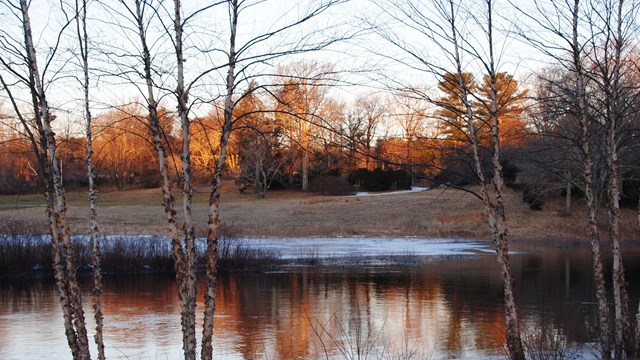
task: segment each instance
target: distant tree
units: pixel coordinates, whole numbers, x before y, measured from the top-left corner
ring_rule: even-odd
[[[440,121],[438,135],[441,138],[453,143],[453,148],[458,144],[464,144],[469,142],[469,136],[465,118],[467,114],[464,102],[465,91],[467,91],[466,95],[469,96],[478,92],[479,86],[472,73],[468,72],[463,72],[461,76],[454,73],[445,73],[438,84],[438,88],[443,95],[437,100],[438,110],[436,110],[436,115]],[[476,127],[481,128],[482,126],[476,120]]]
[[[282,126],[271,117],[271,113],[267,111],[266,106],[250,88],[237,104],[234,110],[234,116],[237,121],[235,134],[240,166],[240,178],[242,182],[254,185],[256,196],[260,198],[264,198],[268,189],[273,181],[280,173],[285,161],[284,150],[281,146],[282,135]]]
[[[428,120],[427,103],[422,99],[407,93],[397,93],[389,101],[388,106],[390,119],[396,123],[401,133],[400,135],[404,143],[405,152],[402,164],[411,175],[412,179],[412,184],[415,177],[414,165],[417,163],[414,154],[416,140],[424,135]]]
[[[37,161],[29,140],[18,132],[5,130],[0,141],[0,192],[7,194],[13,194],[27,192],[32,192],[38,189],[40,184]]]
[[[511,147],[513,148],[521,145],[526,134],[526,126],[523,115],[527,108],[527,102],[528,90],[520,88],[519,83],[513,76],[505,72],[499,72],[495,74],[495,84],[496,108],[496,114],[500,119],[500,142],[506,148]],[[478,88],[479,97],[478,101],[480,106],[479,114],[486,114],[487,118],[484,122],[488,122],[492,101],[492,81],[489,75],[484,75],[482,83]]]
[[[316,150],[318,161],[318,171],[325,173],[343,167],[350,167],[350,164],[346,163],[345,149],[347,148],[348,138],[344,132],[343,125],[345,124],[347,115],[345,113],[347,104],[330,97],[326,99],[324,106],[321,109],[319,117],[321,120],[322,126],[317,127],[316,138],[318,145],[318,149]]]
[[[148,128],[145,124],[147,118],[135,108],[126,108],[114,109],[97,117],[93,120],[94,126],[94,137],[95,159],[99,173],[106,174],[119,190],[123,190],[133,185],[134,180],[153,164],[153,148],[150,140]]]
[[[546,69],[539,74],[540,79],[534,87],[535,91],[531,96],[537,100],[530,108],[529,115],[529,121],[531,137],[521,155],[527,165],[523,172],[531,178],[524,180],[530,182],[546,183],[547,189],[565,187],[565,214],[571,214],[571,206],[572,188],[582,189],[582,184],[580,180],[582,176],[582,155],[579,141],[580,137],[580,130],[578,122],[575,116],[569,113],[568,109],[572,101],[570,93],[562,89],[569,79],[558,69]],[[595,186],[595,194],[601,193],[602,186]],[[596,194],[596,200],[601,197]]]
[[[322,126],[322,120],[321,116],[322,108],[327,98],[328,84],[333,80],[329,77],[333,70],[329,65],[323,65],[313,62],[295,62],[279,70],[283,83],[275,96],[277,102],[276,107],[276,116],[283,124],[292,145],[299,150],[301,174],[302,178],[302,191],[309,191],[309,178],[310,160],[318,127]]]
[[[203,117],[198,117],[191,120],[191,159],[195,178],[199,181],[203,182],[210,177],[211,172],[217,159],[216,158],[217,148],[219,144],[221,119],[217,111],[212,110],[209,114]]]
[[[378,129],[386,113],[386,105],[380,96],[370,94],[368,95],[362,95],[356,98],[352,106],[345,119],[343,130],[348,143],[350,162],[350,166],[354,168],[358,166],[354,163],[356,154],[360,155],[364,160],[365,168],[372,170],[373,150]]]
[[[87,183],[86,164],[85,165],[86,155],[87,143],[85,138],[72,136],[68,134],[58,136],[58,145],[59,161],[63,170],[63,182],[67,188],[76,188]]]

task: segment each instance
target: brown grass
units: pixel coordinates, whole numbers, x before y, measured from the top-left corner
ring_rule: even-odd
[[[221,217],[226,230],[238,236],[411,236],[489,239],[490,235],[480,201],[469,193],[457,190],[439,188],[424,192],[365,197],[345,196],[319,196],[292,191],[275,191],[267,193],[267,198],[260,200],[251,194],[239,194],[230,181],[223,189],[221,209]],[[505,196],[510,236],[513,240],[576,241],[586,238],[585,208],[580,200],[575,201],[573,215],[561,215],[563,199],[547,199],[544,211],[532,211],[521,200],[521,194],[507,188]],[[106,234],[129,235],[147,234],[152,235],[167,235],[166,221],[161,204],[161,195],[158,189],[103,192],[99,198],[100,230]],[[18,198],[14,196],[0,196],[0,229],[11,224],[28,223],[31,228],[46,229],[46,221],[41,196],[31,195]],[[74,233],[86,233],[88,229],[88,208],[85,193],[69,193],[69,215]],[[202,188],[196,192],[193,210],[199,236],[205,235],[208,212],[208,189]],[[624,239],[636,239],[638,234],[634,210],[623,210],[622,221]],[[176,211],[181,212],[181,199],[177,196]],[[606,225],[606,211],[601,211],[602,223]]]

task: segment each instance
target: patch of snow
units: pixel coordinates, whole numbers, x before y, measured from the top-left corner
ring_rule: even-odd
[[[244,246],[251,248],[270,250],[278,254],[282,259],[313,258],[322,259],[340,257],[351,257],[418,256],[458,256],[487,254],[491,252],[490,243],[470,240],[466,241],[446,239],[433,239],[409,237],[381,238],[367,238],[351,237],[349,238],[250,238],[230,239],[231,244]]]
[[[430,189],[427,187],[413,187],[409,190],[404,190],[388,192],[380,192],[376,193],[364,192],[358,192],[354,195],[356,196],[373,196],[390,195],[403,194],[408,193],[421,192]]]

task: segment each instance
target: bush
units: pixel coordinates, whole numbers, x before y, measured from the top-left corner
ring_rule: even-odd
[[[637,207],[640,194],[640,181],[636,180],[624,180],[622,184],[622,192],[620,200],[620,207],[626,208],[633,209]]]
[[[326,173],[326,175],[336,177],[340,177],[342,174],[342,169],[340,168],[335,168],[328,170]]]
[[[542,193],[536,185],[528,184],[524,186],[522,198],[524,202],[528,204],[530,209],[538,211],[543,209],[544,204],[545,204]]]
[[[435,176],[435,180],[440,184],[446,184],[458,186],[465,186],[473,184],[476,178],[476,175],[471,168],[465,164],[459,164],[451,162]]]
[[[349,183],[346,178],[338,176],[325,175],[321,175],[313,178],[310,182],[309,187],[311,192],[319,193],[325,195],[350,195],[355,193],[355,189],[353,185]]]
[[[515,182],[517,177],[517,175],[520,171],[520,169],[507,160],[504,160],[501,164],[503,177],[506,184],[511,184]]]
[[[366,169],[356,169],[351,172],[348,177],[348,181],[353,185],[368,191],[380,191],[404,189],[410,189],[412,180],[411,178],[411,174],[403,170],[388,170],[384,171],[380,169],[375,169],[373,172]]]
[[[144,169],[137,179],[141,187],[146,189],[153,188],[157,188],[161,186],[161,177],[158,169],[152,169]]]

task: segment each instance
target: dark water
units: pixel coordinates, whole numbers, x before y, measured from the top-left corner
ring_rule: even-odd
[[[307,268],[277,273],[234,273],[220,275],[216,319],[215,358],[220,359],[324,359],[326,353],[331,358],[359,358],[388,358],[411,354],[416,358],[482,358],[503,356],[504,336],[501,281],[494,255],[488,254],[471,258],[454,257],[411,268]],[[589,249],[529,249],[525,252],[511,256],[524,332],[532,333],[541,328],[566,341],[568,348],[579,351],[583,358],[590,358],[595,311]],[[180,324],[175,282],[171,274],[105,276],[103,303],[106,321],[105,336],[108,359],[182,359]],[[50,280],[0,281],[0,359],[69,359],[56,292]],[[637,298],[640,252],[631,249],[624,254],[632,299]],[[89,294],[85,293],[85,305],[91,305]],[[635,300],[631,309],[638,308]]]

